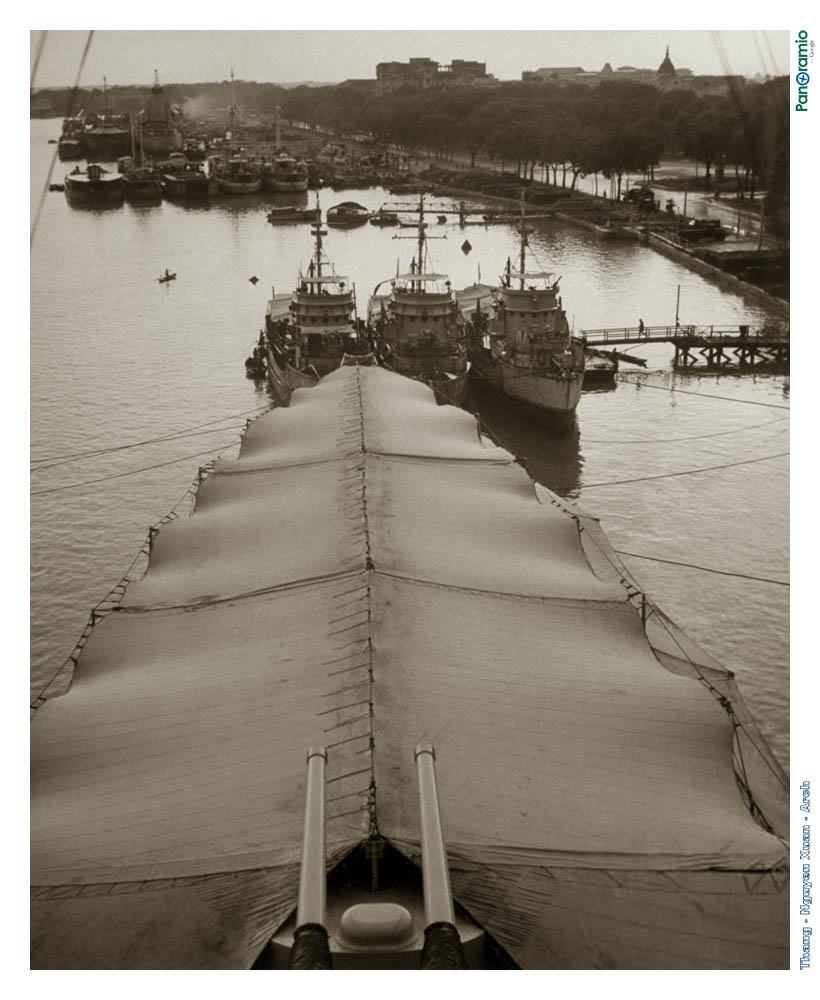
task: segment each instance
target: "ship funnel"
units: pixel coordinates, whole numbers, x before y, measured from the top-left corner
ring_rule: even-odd
[[[435,750],[430,744],[420,744],[414,749],[419,787],[420,819],[420,836],[425,917],[425,936],[421,964],[422,969],[465,969],[466,964],[459,933],[456,927],[445,845],[441,825],[435,770]]]
[[[290,969],[331,969],[332,964],[326,927],[326,829],[325,806],[325,775],[327,756],[324,747],[310,747],[307,756],[307,779],[305,816],[295,932],[289,962]]]

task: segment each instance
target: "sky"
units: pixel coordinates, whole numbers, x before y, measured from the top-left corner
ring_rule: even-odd
[[[161,83],[191,83],[229,79],[232,66],[237,79],[288,83],[307,81],[335,83],[350,78],[375,78],[376,63],[426,55],[446,65],[452,58],[485,61],[487,72],[502,80],[520,80],[522,71],[547,66],[580,66],[587,70],[600,70],[607,60],[615,68],[623,65],[657,69],[668,44],[674,65],[701,74],[783,75],[789,71],[790,44],[788,30],[686,30],[663,28],[644,30],[411,30],[405,28],[389,30],[122,30],[95,30],[84,63],[81,58],[90,32],[86,30],[67,29],[30,31],[31,83],[35,87],[73,85],[82,64],[80,86],[101,86],[104,76],[109,85],[151,85],[156,68]]]

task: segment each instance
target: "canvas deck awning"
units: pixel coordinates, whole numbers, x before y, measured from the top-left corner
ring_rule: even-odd
[[[441,804],[456,896],[525,968],[769,968],[787,966],[788,904],[782,774],[755,729],[730,678],[655,609],[646,629],[633,586],[596,524],[533,483],[508,453],[480,437],[472,415],[435,402],[430,388],[381,369],[345,367],[261,418],[246,431],[238,460],[221,462],[201,487],[192,517],[166,525],[155,540],[147,574],[128,589],[122,607],[92,630],[68,694],[46,702],[35,714],[32,730],[32,966],[59,968],[247,968],[295,903],[307,746],[328,747],[329,849],[338,858],[367,835],[370,823],[412,859],[419,853],[412,749],[421,741],[435,744]]]

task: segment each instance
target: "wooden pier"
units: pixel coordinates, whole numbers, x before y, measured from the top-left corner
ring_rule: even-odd
[[[790,337],[788,328],[770,327],[754,330],[748,325],[677,325],[583,330],[580,335],[590,348],[619,345],[635,345],[666,342],[673,344],[675,350],[674,367],[685,370],[698,369],[721,370],[748,370],[766,368],[781,371],[789,368]]]

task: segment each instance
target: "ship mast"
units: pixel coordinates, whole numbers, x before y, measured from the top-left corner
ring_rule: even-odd
[[[420,194],[419,209],[418,246],[418,275],[423,272],[425,234],[424,233],[424,216],[423,193]],[[423,283],[420,281],[415,284],[414,290],[419,291],[423,290]]]
[[[317,277],[321,277],[322,271],[322,232],[321,214],[319,204],[319,196],[317,191],[316,201],[317,205],[317,212],[318,218],[315,224],[314,234],[316,243],[315,255],[316,269]]]
[[[229,121],[231,136],[231,150],[233,151],[236,145],[235,138],[236,109],[235,86],[235,82],[233,69],[231,65],[231,75],[232,101],[229,116]]]
[[[521,239],[520,246],[520,275],[519,279],[520,285],[520,290],[524,290],[525,284],[525,261],[526,233],[524,209],[524,200],[522,195],[520,206],[520,235]]]

